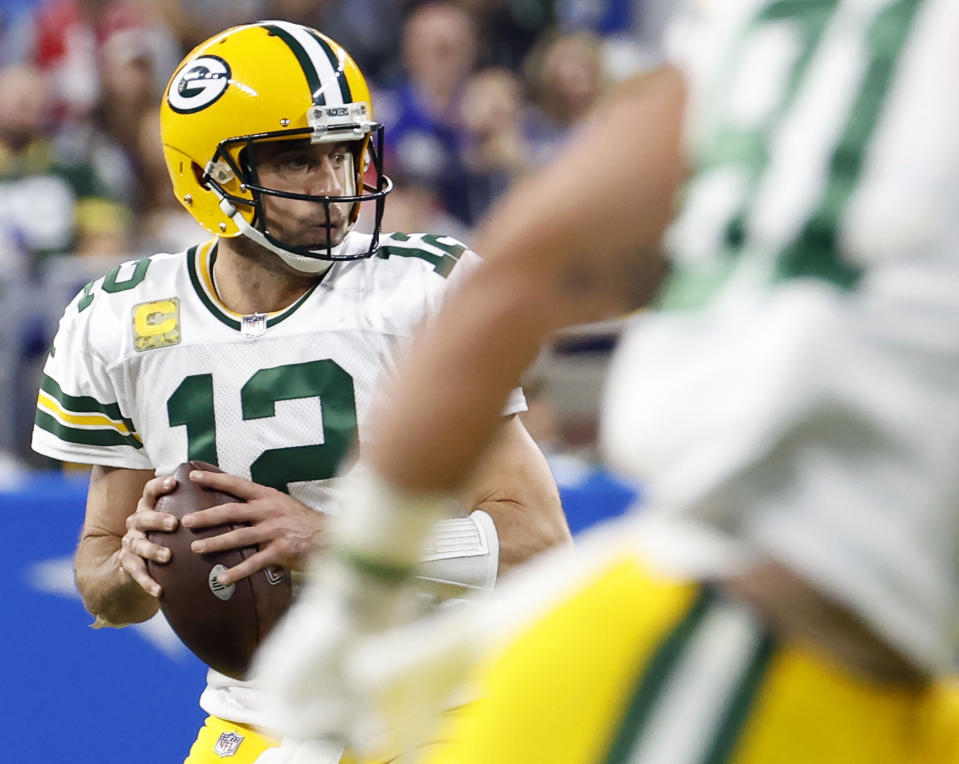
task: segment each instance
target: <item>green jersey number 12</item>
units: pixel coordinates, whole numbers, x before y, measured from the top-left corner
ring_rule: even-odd
[[[324,434],[324,443],[264,450],[250,465],[251,478],[254,482],[286,492],[288,483],[328,479],[334,475],[342,458],[356,436],[357,422],[353,378],[333,360],[323,360],[278,366],[257,371],[243,385],[240,392],[241,411],[244,421],[275,416],[276,401],[318,397],[322,402],[322,421],[316,425]],[[170,426],[186,426],[189,460],[202,460],[218,466],[213,374],[199,374],[186,377],[166,402]]]

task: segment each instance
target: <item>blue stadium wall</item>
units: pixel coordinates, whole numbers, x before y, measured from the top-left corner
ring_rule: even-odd
[[[72,583],[72,554],[81,526],[87,485],[85,478],[69,478],[58,474],[36,474],[0,487],[0,512],[6,528],[0,564],[3,680],[0,696],[3,761],[48,764],[169,764],[183,760],[204,715],[196,704],[204,682],[205,668],[159,620],[121,630],[89,628],[92,620],[83,607]],[[633,490],[602,472],[583,469],[560,480],[561,494],[574,534],[601,520],[622,513],[635,497]]]

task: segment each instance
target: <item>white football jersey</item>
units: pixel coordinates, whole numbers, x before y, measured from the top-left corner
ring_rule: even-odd
[[[740,554],[725,558],[733,565],[758,552],[779,558],[834,599],[847,604],[919,665],[938,671],[954,667],[959,649],[959,485],[953,457],[959,450],[959,152],[959,100],[952,98],[947,73],[959,70],[959,4],[952,0],[845,0],[799,3],[723,0],[682,21],[671,41],[675,59],[687,75],[686,141],[693,170],[682,194],[682,208],[666,238],[673,269],[656,310],[639,316],[624,337],[611,368],[604,410],[604,447],[611,462],[642,480],[657,517],[711,530],[739,545]]]
[[[122,265],[85,287],[66,309],[43,372],[32,445],[36,451],[59,460],[170,473],[183,461],[197,459],[218,465],[223,471],[283,490],[317,510],[335,512],[336,474],[357,438],[360,446],[374,437],[374,398],[395,369],[396,357],[419,323],[434,314],[453,285],[476,266],[480,258],[457,241],[445,236],[395,233],[383,236],[375,257],[335,263],[315,287],[287,308],[271,314],[237,315],[218,300],[212,273],[217,251],[215,239],[177,254],[161,254]],[[211,686],[201,702],[207,711],[239,722],[255,721],[247,689],[211,672]],[[525,411],[525,399],[518,388],[510,396],[503,415]],[[369,235],[353,233],[350,247],[368,248]]]

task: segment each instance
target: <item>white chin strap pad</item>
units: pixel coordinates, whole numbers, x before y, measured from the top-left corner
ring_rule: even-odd
[[[450,586],[460,597],[472,590],[487,591],[492,589],[496,582],[499,557],[499,543],[496,527],[490,515],[481,510],[475,510],[468,517],[445,519],[435,525],[429,544],[420,560],[417,570],[417,578],[443,586]]]
[[[220,203],[220,208],[223,213],[228,216],[245,236],[264,248],[275,254],[291,267],[300,272],[312,275],[319,275],[325,273],[332,265],[331,261],[302,255],[278,246],[272,242],[260,231],[251,226],[243,216],[229,200],[223,198]],[[349,239],[349,233],[340,244],[330,247],[329,251],[331,255],[336,256],[341,253]]]

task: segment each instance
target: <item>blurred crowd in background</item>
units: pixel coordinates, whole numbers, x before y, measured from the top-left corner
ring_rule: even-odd
[[[284,19],[316,27],[349,50],[372,85],[375,117],[386,125],[386,171],[397,184],[387,203],[383,230],[427,231],[470,239],[470,229],[511,182],[552,155],[608,87],[651,66],[657,59],[656,41],[671,3],[664,0],[5,0],[0,5],[0,386],[0,476],[26,468],[53,466],[29,452],[29,439],[40,369],[64,306],[83,285],[123,260],[185,249],[208,236],[172,196],[160,147],[158,114],[161,92],[178,61],[196,44],[228,26],[261,19]],[[546,449],[587,447],[592,439],[588,417],[595,395],[580,373],[608,348],[588,341],[576,348],[588,363],[572,362],[563,427],[552,409],[536,400],[544,381],[532,375],[530,426]],[[624,142],[638,127],[623,125]]]

